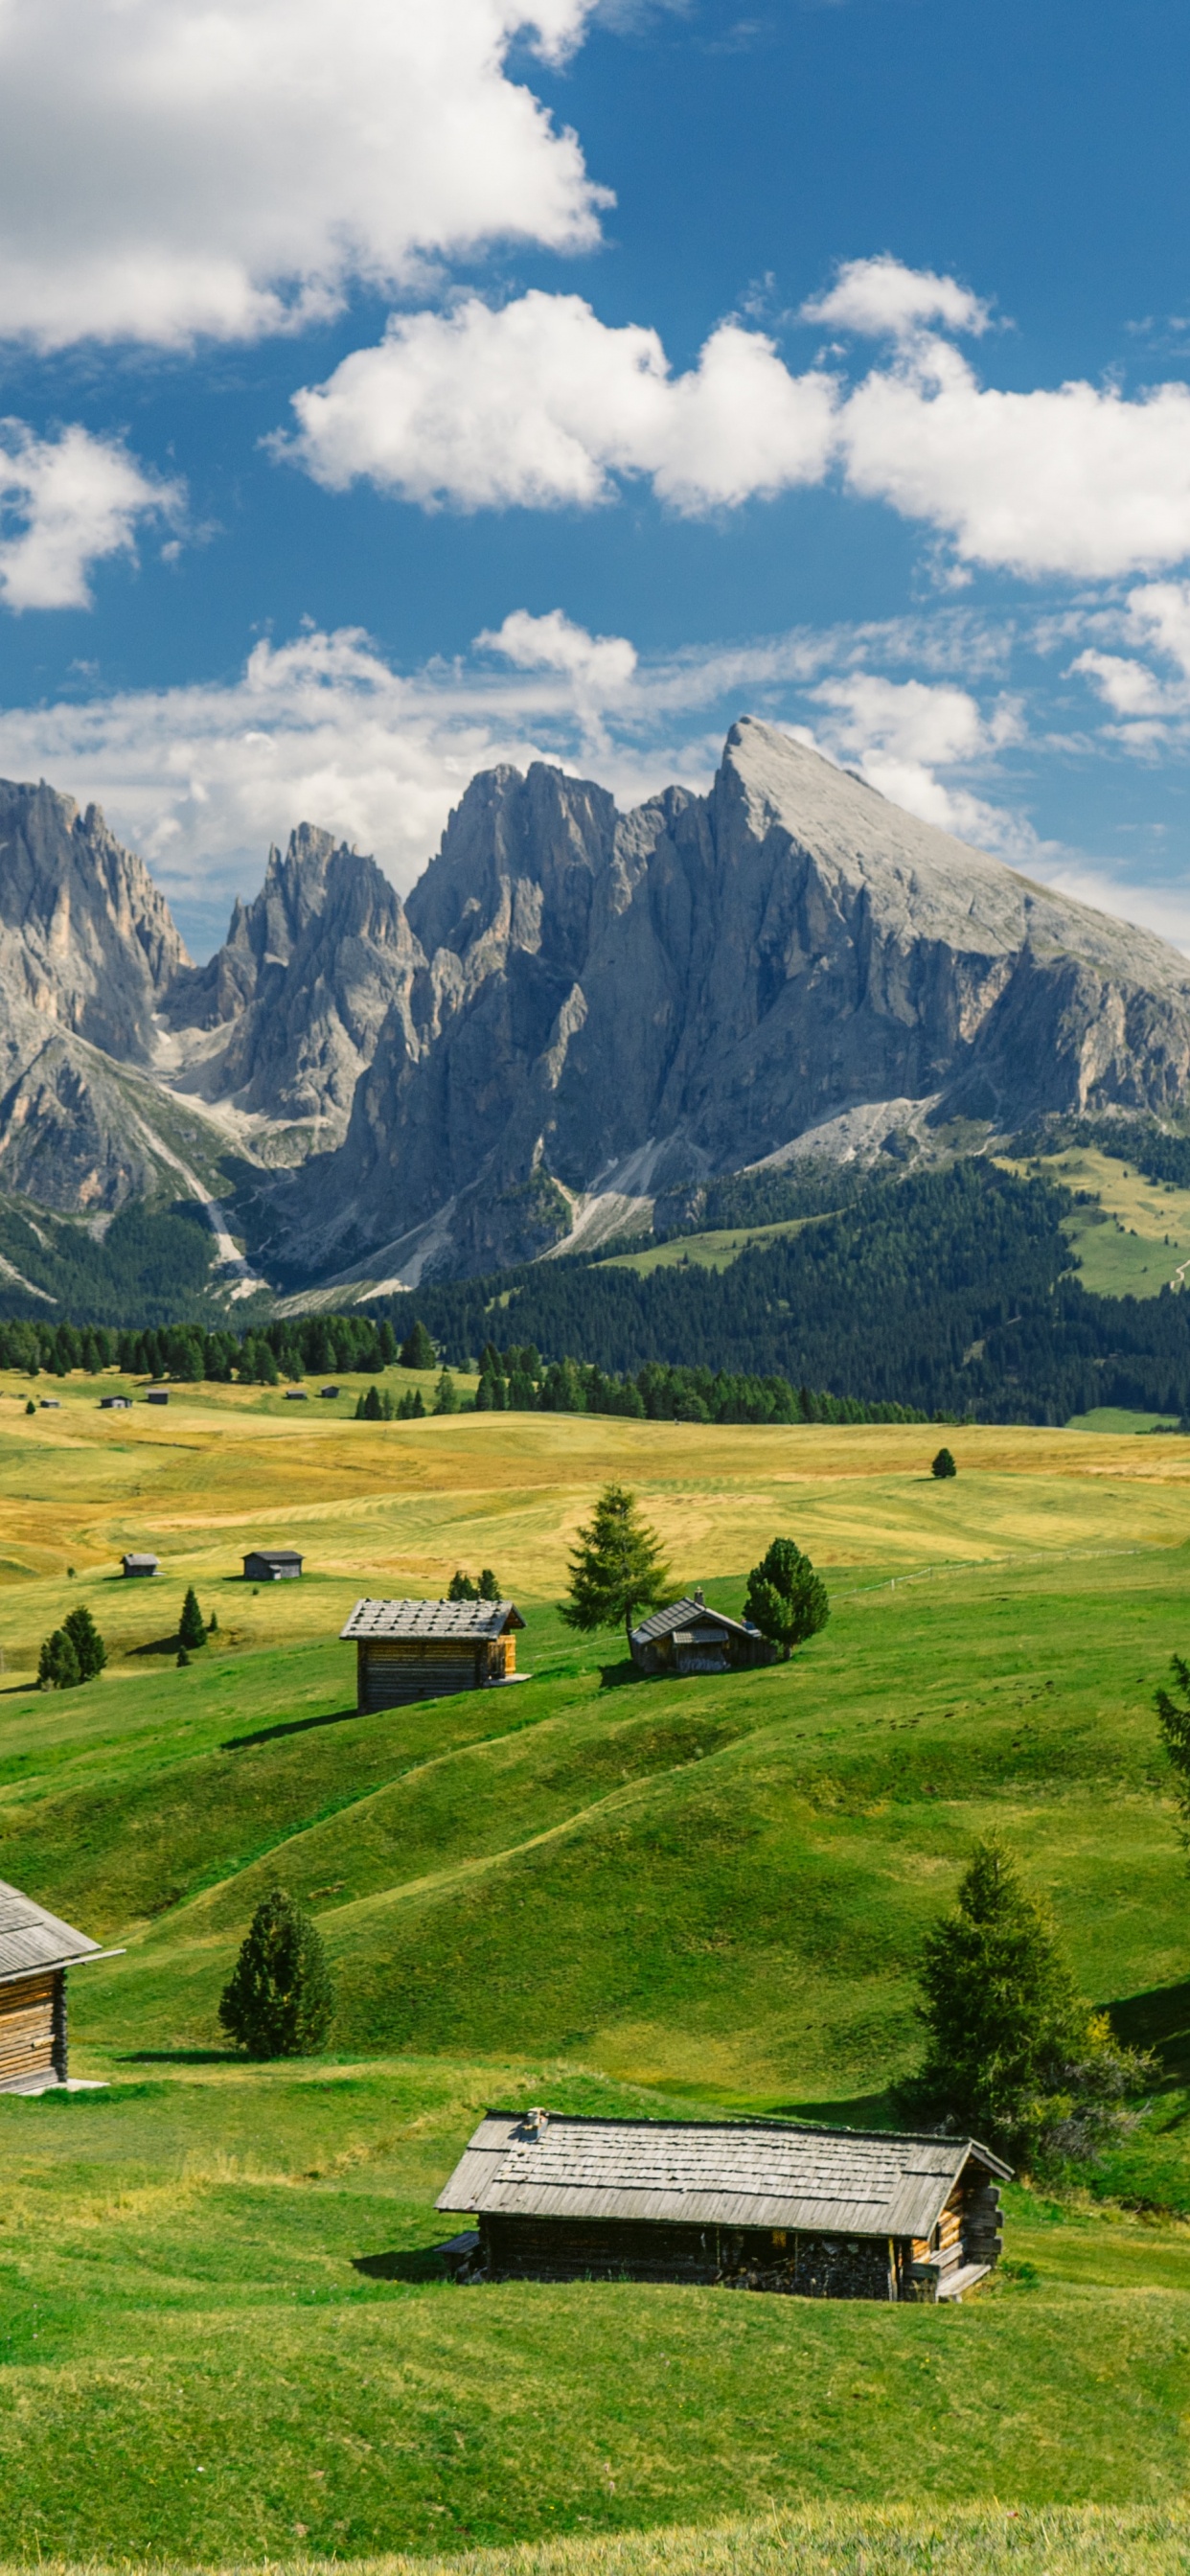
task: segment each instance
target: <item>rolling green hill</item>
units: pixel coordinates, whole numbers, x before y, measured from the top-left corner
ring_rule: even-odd
[[[0,2104],[0,2555],[222,2563],[487,2546],[576,2534],[573,2576],[600,2576],[599,2537],[827,2505],[794,2531],[805,2568],[998,2568],[1009,2538],[987,2502],[1104,2507],[1100,2520],[1023,2518],[1014,2566],[1176,2567],[1190,2377],[1190,2044],[1186,1869],[1151,1710],[1154,1685],[1186,1638],[1190,1442],[1056,1432],[965,1431],[953,1485],[928,1476],[928,1434],[900,1428],[766,1430],[506,1414],[386,1426],[318,1416],[265,1389],[191,1389],[164,1416],[100,1417],[81,1378],[45,1417],[0,1405],[0,1476],[17,1558],[0,1590],[0,1872],[126,1953],[71,1979],[75,2071],[107,2089]],[[441,2276],[433,2199],[486,2101],[659,2112],[768,2109],[877,2125],[918,2050],[913,1977],[923,1931],[949,1899],[973,1835],[994,1824],[1052,1904],[1085,1990],[1164,2057],[1154,2106],[1079,2190],[1011,2186],[1004,2270],[962,2310],[874,2309],[618,2284],[457,2289]],[[573,1527],[608,1472],[635,1482],[686,1579],[738,1608],[748,1564],[778,1526],[809,1543],[833,1594],[830,1626],[790,1665],[727,1680],[636,1681],[617,1638],[576,1641],[552,1611]],[[359,1718],[338,1625],[354,1592],[431,1588],[482,1551],[527,1612],[518,1689]],[[215,2008],[253,1904],[275,1877],[306,1898],[331,1950],[340,2003],[325,2058],[254,2068],[226,2048]],[[99,1683],[48,1697],[29,1687],[36,1635],[83,1597],[115,1647]],[[302,1584],[254,1591],[232,1572],[247,1536],[297,1534],[311,1556]],[[130,1587],[109,1576],[113,1531],[136,1507],[168,1557],[164,1583]],[[185,1671],[160,1646],[192,1578],[220,1629]],[[764,2571],[764,2523],[732,2540],[733,2564]],[[857,2508],[902,2499],[910,2515],[868,2528]]]

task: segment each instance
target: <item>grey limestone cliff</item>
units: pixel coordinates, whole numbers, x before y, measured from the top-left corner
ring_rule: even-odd
[[[408,906],[409,972],[357,1087],[345,1142],[295,1193],[285,1220],[292,1246],[322,1268],[432,1230],[435,1262],[460,1271],[533,1255],[567,1239],[574,1209],[600,1193],[649,1194],[778,1154],[861,1107],[939,1127],[959,1116],[1004,1129],[1037,1112],[1118,1108],[1166,1113],[1186,1102],[1190,1075],[1190,966],[1161,940],[1057,894],[914,818],[781,732],[749,718],[734,726],[708,796],[673,789],[624,816],[603,789],[543,766],[474,779]]]
[[[370,1063],[385,1016],[421,961],[399,898],[374,861],[336,843],[331,835],[305,823],[291,834],[286,854],[271,849],[262,890],[251,904],[235,903],[227,941],[206,966],[178,973],[164,1013],[176,1043],[172,1082],[209,1102],[227,1103],[251,1117],[306,1129],[296,1140],[299,1150],[324,1150],[344,1134],[359,1073]]]

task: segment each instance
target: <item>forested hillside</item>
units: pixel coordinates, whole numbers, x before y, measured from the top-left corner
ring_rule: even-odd
[[[388,1307],[397,1332],[405,1332],[415,1306],[452,1360],[479,1352],[492,1332],[497,1295],[502,1337],[536,1345],[549,1357],[575,1355],[610,1372],[635,1372],[648,1360],[780,1376],[847,1396],[993,1420],[1057,1422],[1101,1404],[1190,1413],[1190,1305],[1171,1290],[1151,1299],[1090,1297],[1078,1281],[1062,1226],[1070,1195],[1042,1180],[1018,1178],[979,1158],[867,1192],[854,1206],[809,1226],[797,1236],[746,1252],[721,1274],[681,1264],[643,1277],[617,1267],[555,1261],[487,1280],[424,1288]]]

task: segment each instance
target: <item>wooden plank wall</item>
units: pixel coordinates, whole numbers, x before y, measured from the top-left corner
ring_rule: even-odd
[[[61,2055],[63,2077],[65,2072],[64,2015],[54,2007],[61,1972],[48,1971],[0,1986],[0,2089],[8,2089],[32,2078],[52,2079],[59,2072],[58,2059]],[[59,2020],[62,2025],[62,2046],[57,2045]]]

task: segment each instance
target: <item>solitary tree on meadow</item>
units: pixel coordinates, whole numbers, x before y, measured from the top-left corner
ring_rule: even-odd
[[[178,1645],[189,1652],[205,1644],[207,1630],[193,1586],[187,1588],[178,1630]]]
[[[792,1649],[820,1630],[829,1618],[829,1601],[825,1586],[809,1559],[790,1538],[774,1538],[764,1558],[750,1572],[744,1615],[767,1639],[780,1646],[784,1660],[788,1660]]]
[[[219,2005],[219,2019],[224,2029],[255,2058],[267,2059],[314,2052],[324,2044],[334,2011],[334,1993],[322,1939],[310,1915],[283,1890],[275,1886],[258,1905]]]
[[[1117,2121],[1124,2096],[1146,2082],[1150,2062],[1117,2044],[1108,2021],[1081,1997],[1050,1917],[1023,1885],[1002,1845],[992,1837],[976,1843],[958,1891],[957,1909],[933,1925],[924,1942],[919,2015],[928,2035],[927,2056],[917,2090],[986,2140],[1026,2154],[1040,2149],[1082,2154]]]
[[[663,1558],[657,1534],[642,1519],[634,1496],[613,1482],[598,1497],[591,1523],[578,1531],[578,1544],[570,1559],[570,1589],[566,1600],[557,1606],[566,1625],[587,1632],[623,1623],[629,1638],[637,1614],[659,1602],[670,1588],[672,1579]]]
[[[932,1476],[937,1479],[954,1478],[957,1474],[956,1463],[948,1447],[944,1446],[939,1449],[932,1462],[931,1469]]]
[[[104,1669],[107,1659],[106,1647],[88,1607],[81,1605],[68,1614],[63,1624],[65,1634],[73,1645],[79,1668],[80,1680],[85,1682],[95,1677]]]
[[[74,1645],[65,1629],[56,1629],[43,1643],[40,1650],[38,1672],[39,1686],[44,1689],[64,1689],[77,1686],[83,1679]]]

